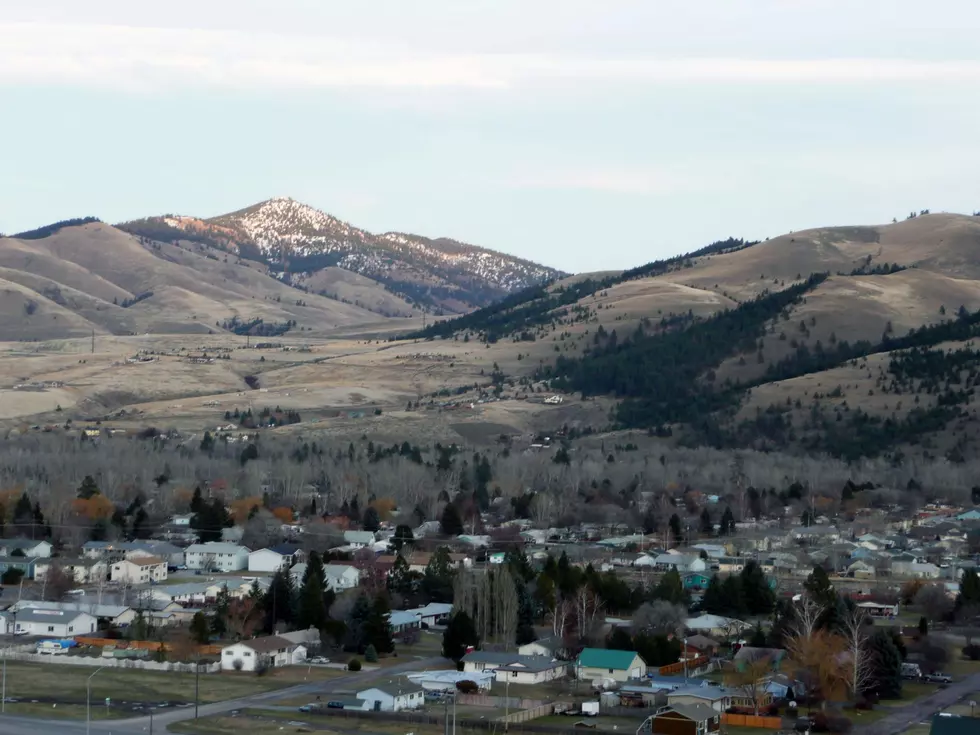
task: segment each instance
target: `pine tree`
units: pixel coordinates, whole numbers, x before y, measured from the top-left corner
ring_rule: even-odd
[[[700,529],[703,534],[711,535],[714,531],[714,528],[710,513],[706,506],[702,511],[700,518]]]
[[[675,513],[669,518],[669,527],[673,538],[674,544],[681,544],[683,540],[683,533],[679,516]]]
[[[363,513],[362,526],[365,531],[376,532],[379,530],[381,521],[380,516],[377,510],[374,506],[368,506]]]
[[[140,506],[136,511],[132,524],[131,532],[131,536],[136,539],[148,539],[152,533],[152,530],[149,526],[148,516],[145,510]]]
[[[966,605],[975,605],[980,604],[980,576],[975,569],[970,568],[964,570],[960,580],[960,591],[956,600],[956,608],[959,609]]]
[[[270,634],[274,632],[276,624],[280,622],[290,625],[295,619],[295,593],[291,575],[288,571],[278,570],[273,577],[264,598],[264,606],[266,614],[265,623],[265,631]]]
[[[453,589],[454,573],[450,556],[449,548],[441,545],[433,554],[426,566],[422,582],[422,588],[425,594],[432,602],[451,602],[453,598]]]
[[[29,497],[25,491],[18,500],[15,506],[13,516],[13,524],[17,533],[26,535],[31,533],[34,523],[34,517],[32,505]]]
[[[393,653],[395,649],[391,626],[389,620],[390,610],[385,594],[379,594],[375,599],[364,625],[365,645],[373,645],[378,654],[384,654]]]
[[[411,570],[404,556],[399,551],[388,575],[387,582],[387,587],[390,592],[401,594],[407,594],[412,592]]]
[[[902,688],[901,667],[902,660],[901,655],[892,638],[887,632],[879,629],[868,640],[868,648],[871,655],[872,674],[871,679],[879,697],[885,699],[896,699],[901,697]]]
[[[813,570],[804,583],[804,588],[813,600],[819,605],[825,608],[835,605],[837,596],[826,572],[821,566],[815,565]]]
[[[195,488],[190,505],[190,509],[192,513],[200,513],[204,507],[204,503],[200,487],[199,486]]]
[[[730,575],[724,581],[721,586],[723,599],[727,609],[727,613],[732,616],[737,617],[743,616],[747,611],[747,607],[744,592],[742,586],[740,577],[736,575]]]
[[[721,534],[727,536],[735,534],[736,527],[735,526],[735,519],[730,507],[726,507],[721,520]]]
[[[405,524],[399,524],[396,528],[393,536],[391,542],[396,551],[400,552],[405,544],[410,544],[414,542],[414,535],[411,527]]]
[[[362,652],[367,644],[365,627],[367,620],[371,613],[372,606],[367,594],[362,592],[356,599],[348,618],[344,641],[344,650]]]
[[[672,604],[686,604],[688,600],[688,596],[683,587],[683,583],[681,577],[676,569],[669,569],[661,578],[652,591],[652,598],[668,601]]]
[[[716,574],[711,577],[708,585],[705,590],[701,602],[701,609],[708,614],[721,615],[727,612],[727,606],[722,588],[722,583],[718,575]]]
[[[101,494],[101,492],[92,476],[90,475],[86,475],[78,489],[77,496],[80,499],[89,499],[96,495]]]
[[[203,612],[197,611],[194,615],[191,621],[190,630],[193,640],[197,643],[203,645],[209,643],[210,633],[210,627],[206,618]]]
[[[464,611],[458,611],[452,617],[443,635],[442,646],[442,655],[450,660],[458,661],[465,655],[467,647],[471,646],[475,648],[479,648],[480,640],[473,622],[469,615]]]
[[[457,536],[463,534],[464,529],[461,517],[458,508],[451,502],[445,506],[440,522],[440,529],[441,533],[447,536]]]
[[[772,611],[775,604],[775,596],[761,567],[755,560],[749,560],[740,573],[741,585],[745,599],[747,612],[751,615],[758,616],[768,616]]]
[[[298,628],[303,629],[313,628],[322,631],[326,628],[328,618],[324,595],[322,564],[320,564],[318,555],[311,554],[299,593],[296,621]]]

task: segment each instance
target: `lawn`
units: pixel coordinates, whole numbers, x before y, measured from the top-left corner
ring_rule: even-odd
[[[960,658],[958,650],[954,650],[953,655],[951,655],[949,664],[944,669],[944,673],[954,677],[965,677],[974,674],[980,673],[980,661],[972,661]]]
[[[8,701],[5,706],[5,714],[20,716],[31,716],[52,719],[61,718],[82,721],[86,719],[86,706],[71,704],[67,705],[26,701],[12,702]],[[91,716],[92,721],[137,716],[131,709],[123,709],[111,708],[107,711],[104,705],[104,700],[93,701]]]
[[[195,697],[195,675],[172,672],[154,672],[123,668],[106,668],[96,673],[96,668],[53,664],[7,662],[6,697],[51,702],[83,704],[86,700],[86,682],[91,675],[91,702],[102,704],[107,696],[113,703],[129,705],[146,702],[193,702]],[[330,670],[302,667],[291,667],[276,670],[262,677],[240,673],[200,674],[200,702],[205,703],[239,698],[253,694],[286,687],[309,680],[328,679],[337,675]]]
[[[574,716],[556,715],[551,715],[535,719],[529,724],[538,725],[545,725],[573,729],[575,721],[583,720],[595,725],[597,730],[604,731],[623,731],[629,733],[635,733],[646,717],[629,718],[600,715],[594,718]]]

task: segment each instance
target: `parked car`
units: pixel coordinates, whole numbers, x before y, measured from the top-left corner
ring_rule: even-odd
[[[316,712],[321,709],[321,705],[315,703],[311,703],[299,707],[299,711],[305,713]]]
[[[938,673],[927,674],[924,678],[925,681],[930,683],[947,684],[951,684],[953,681],[951,676],[936,672]]]

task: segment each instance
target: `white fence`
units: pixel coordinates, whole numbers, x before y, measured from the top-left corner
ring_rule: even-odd
[[[106,667],[155,671],[194,673],[194,663],[160,662],[150,660],[106,658],[98,657],[59,655],[45,655],[33,653],[17,653],[7,652],[8,660],[44,663],[71,666]],[[216,673],[220,671],[220,663],[201,664],[200,669],[201,673]]]

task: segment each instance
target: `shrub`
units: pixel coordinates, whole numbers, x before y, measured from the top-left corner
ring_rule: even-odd
[[[365,650],[364,654],[364,658],[366,662],[371,663],[377,663],[378,659],[378,654],[376,649],[374,645],[370,643]]]
[[[980,644],[969,644],[962,649],[963,657],[973,661],[980,660]]]
[[[456,687],[459,692],[465,694],[472,694],[477,692],[479,688],[475,682],[471,680],[462,680],[456,683]]]
[[[236,658],[233,662],[233,667],[235,671],[241,671],[243,668],[243,662],[241,658]]]
[[[357,659],[353,659],[349,661],[347,666],[347,670],[352,672],[356,672],[361,671],[362,667],[361,662]]]
[[[821,712],[814,715],[812,719],[813,721],[812,732],[849,733],[852,725],[850,720],[842,715],[834,713],[827,713]]]

